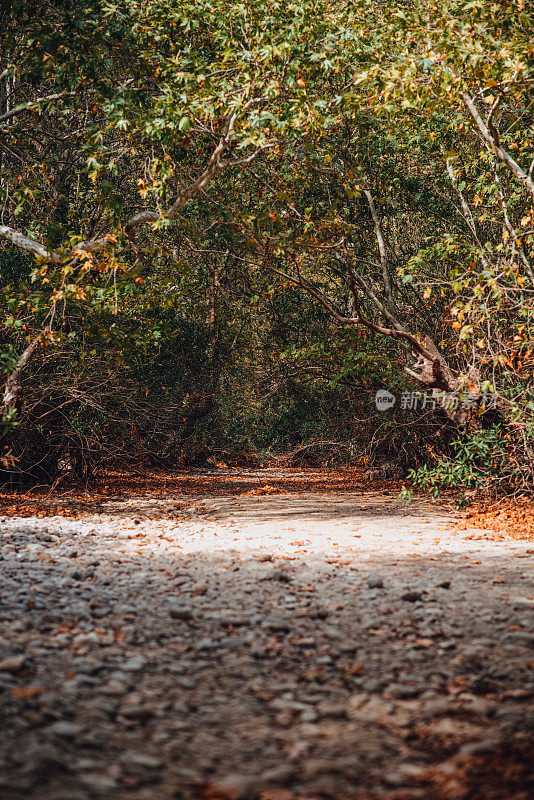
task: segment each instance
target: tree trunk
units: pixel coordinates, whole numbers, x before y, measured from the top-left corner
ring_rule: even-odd
[[[8,377],[4,386],[3,403],[3,409],[7,410],[16,408],[17,404],[20,400],[20,395],[22,390],[20,380],[21,374],[33,357],[39,344],[40,337],[36,336],[23,352],[15,368]]]

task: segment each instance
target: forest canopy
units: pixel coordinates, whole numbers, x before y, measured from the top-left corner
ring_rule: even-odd
[[[376,2],[177,0],[34,2],[13,2],[0,11],[0,258],[2,304],[0,359],[4,382],[0,452],[2,480],[46,482],[69,470],[87,478],[96,467],[121,459],[171,466],[204,463],[208,458],[265,460],[273,457],[347,459],[405,476],[433,491],[448,485],[507,492],[530,491],[533,477],[534,255],[534,12],[523,0],[428,3],[421,0]],[[410,400],[382,412],[374,403],[379,389]]]

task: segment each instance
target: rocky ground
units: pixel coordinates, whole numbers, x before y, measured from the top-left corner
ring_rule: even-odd
[[[286,494],[205,497],[192,504],[174,495],[155,501],[132,497],[80,518],[0,518],[0,795],[4,800],[169,799],[241,800],[397,799],[529,800],[534,794],[534,717],[533,544],[526,541],[495,541],[476,531],[453,532],[451,515],[420,500],[403,508],[391,493]]]

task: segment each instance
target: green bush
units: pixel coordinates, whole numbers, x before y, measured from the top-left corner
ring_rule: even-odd
[[[438,497],[440,489],[449,488],[488,490],[504,480],[513,484],[518,477],[514,469],[510,475],[512,441],[499,424],[489,428],[478,430],[461,439],[455,439],[451,444],[452,454],[439,460],[435,466],[424,465],[409,471],[408,477],[416,485]]]

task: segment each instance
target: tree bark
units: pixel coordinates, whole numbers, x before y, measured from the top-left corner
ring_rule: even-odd
[[[21,389],[21,384],[20,380],[21,374],[27,366],[33,357],[39,344],[40,337],[36,336],[25,349],[19,359],[15,368],[8,377],[4,386],[3,401],[3,409],[14,409],[20,397]]]
[[[166,212],[157,212],[148,210],[140,212],[129,219],[124,226],[126,232],[131,238],[136,228],[145,223],[156,222],[161,219],[173,220],[188,201],[210,183],[218,173],[230,165],[246,163],[260,151],[256,151],[251,157],[233,162],[222,162],[222,155],[230,140],[235,124],[236,114],[232,114],[227,119],[218,143],[210,158],[206,167],[195,181],[181,190],[176,199]],[[5,225],[0,225],[0,235],[17,247],[43,259],[59,262],[61,258],[56,252],[49,250],[40,243],[25,236],[19,232]],[[70,257],[81,251],[95,251],[107,248],[116,238],[109,234],[103,237],[82,242],[77,245],[69,252]]]
[[[531,168],[528,174],[523,170],[506,150],[499,143],[497,133],[494,128],[484,121],[477,108],[472,97],[467,92],[463,92],[462,97],[468,110],[476,124],[481,134],[484,141],[488,147],[508,168],[514,175],[519,180],[534,199],[534,182]]]
[[[369,206],[375,229],[379,252],[383,283],[389,311],[393,314],[395,313],[395,305],[391,279],[387,255],[387,251],[379,217],[373,197],[369,190],[364,190],[364,194],[367,200]]]

